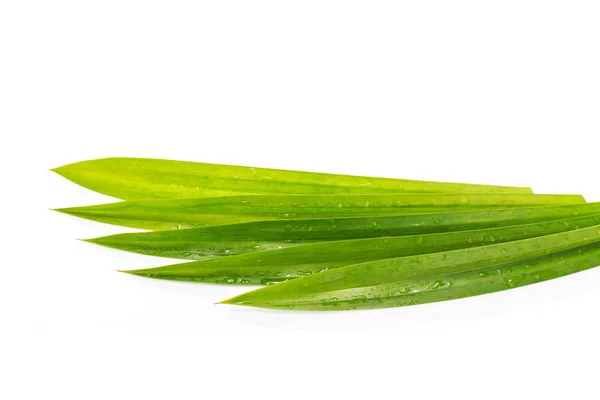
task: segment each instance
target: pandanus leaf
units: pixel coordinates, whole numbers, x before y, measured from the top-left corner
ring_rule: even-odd
[[[93,206],[57,209],[57,211],[92,220],[118,225],[151,230],[176,229],[267,220],[288,220],[299,219],[418,214],[488,209],[488,210],[519,206],[535,206],[585,203],[584,197],[577,195],[522,195],[500,194],[495,195],[469,194],[378,194],[374,195],[256,195],[207,198],[127,201]]]
[[[256,284],[271,284],[357,263],[438,252],[515,241],[581,229],[600,224],[600,214],[589,216],[523,225],[487,229],[418,235],[327,242],[308,244],[287,248],[193,262],[140,270],[124,271],[137,275],[162,279],[217,283]]]
[[[362,263],[339,268],[270,286],[234,297],[221,303],[267,308],[299,310],[342,310],[396,307],[454,299],[495,292],[559,277],[600,265],[600,225],[574,231],[493,245]]]
[[[548,221],[600,213],[600,202],[578,205],[548,206],[482,211],[383,217],[364,217],[281,221],[264,221],[177,230],[120,234],[86,240],[86,241],[113,248],[148,255],[183,259],[200,260],[213,257],[228,256],[252,252],[277,249],[322,241],[326,241],[451,232],[526,224],[541,221]]]
[[[74,163],[57,168],[53,170],[64,177],[82,186],[103,194],[125,200],[133,200],[167,198],[213,197],[233,195],[256,194],[354,194],[423,192],[442,193],[501,193],[524,194],[531,193],[531,189],[527,188],[456,183],[448,183],[341,175],[203,163],[141,158],[105,158]]]

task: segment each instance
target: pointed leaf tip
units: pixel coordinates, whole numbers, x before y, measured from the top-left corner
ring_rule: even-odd
[[[69,215],[74,216],[80,217],[80,214],[82,214],[78,209],[84,207],[70,207],[66,208],[55,208],[50,210]]]
[[[54,211],[59,213],[74,216],[78,216],[70,209],[72,208],[52,208],[51,211]]]
[[[127,274],[144,277],[155,277],[154,275],[150,275],[149,270],[150,269],[138,269],[136,270],[117,270],[117,272],[125,273]]]
[[[60,166],[62,167],[51,168],[48,170],[59,175],[63,177],[65,177],[64,172],[65,166]]]
[[[216,303],[214,304],[223,305],[233,305],[242,306],[246,305],[247,306],[251,305],[249,301],[240,300],[240,298],[242,298],[248,293],[242,293],[242,294],[223,300]]]
[[[95,238],[77,238],[76,240],[83,242],[94,244],[100,244],[102,243],[97,243]]]
[[[101,244],[98,242],[98,238],[89,238],[85,239],[79,238],[77,240],[89,243],[96,244]]]
[[[117,270],[117,272],[119,272],[129,274],[136,275],[135,270]]]

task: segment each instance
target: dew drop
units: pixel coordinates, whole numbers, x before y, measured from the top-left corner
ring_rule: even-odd
[[[437,280],[439,281],[434,282],[432,286],[431,284],[431,288],[436,289],[440,289],[442,288],[451,286],[452,284],[451,282],[447,281]]]
[[[353,296],[352,300],[350,300],[350,303],[355,304],[360,302],[365,303],[367,303],[368,299],[367,296],[363,295],[356,295],[358,296]]]
[[[281,282],[281,280],[267,279],[262,279],[261,282],[262,285],[264,285],[268,286],[276,284],[280,282]]]

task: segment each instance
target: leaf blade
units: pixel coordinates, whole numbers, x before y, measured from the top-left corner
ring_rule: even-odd
[[[445,193],[461,192],[482,193],[506,193],[523,194],[532,193],[530,188],[435,182],[329,174],[214,164],[142,158],[106,158],[75,163],[53,169],[53,171],[81,186],[107,195],[125,200],[133,200],[167,198],[214,197],[232,195],[282,193],[304,194],[359,193],[426,192]]]
[[[187,229],[112,235],[88,240],[90,242],[116,249],[155,256],[195,260],[221,256],[243,254],[248,252],[270,250],[323,241],[342,240],[450,232],[481,229],[487,229],[563,219],[600,213],[600,202],[577,205],[526,207],[497,210],[383,217],[364,217],[281,221],[263,221]]]
[[[424,256],[412,256],[352,265],[285,282],[246,293],[224,301],[223,304],[233,304],[267,308],[309,310],[338,310],[380,308],[429,302],[429,298],[423,294],[420,298],[407,300],[404,296],[419,293],[434,293],[437,289],[430,282],[443,276],[451,279],[464,273],[470,280],[474,279],[473,273],[490,273],[497,268],[503,268],[508,265],[517,265],[518,273],[525,274],[529,264],[539,258],[547,260],[557,254],[560,261],[561,253],[577,256],[583,248],[589,245],[593,254],[592,264],[598,261],[600,242],[600,226],[593,226],[580,230],[501,244],[429,254]],[[468,294],[444,284],[448,298],[461,298]],[[484,284],[489,276],[479,276],[475,283],[483,285],[482,294],[487,292]],[[509,270],[503,278],[513,276],[514,268]],[[490,292],[497,290],[495,286],[489,288]],[[433,294],[433,302],[438,298]],[[599,264],[587,266],[590,268]]]
[[[132,274],[159,279],[178,280],[212,283],[263,284],[272,284],[354,264],[475,247],[498,243],[509,243],[514,241],[588,228],[592,226],[600,225],[600,213],[591,216],[489,229],[410,236],[406,236],[326,242],[309,244],[275,250],[244,254],[140,270],[126,271]]]
[[[525,206],[571,204],[581,204],[586,202],[581,195],[524,195],[432,194],[378,194],[371,195],[259,195],[206,198],[128,201],[92,206],[57,209],[57,211],[96,221],[143,229],[176,229],[266,220],[273,220],[340,217],[418,214],[424,213],[506,208],[508,206]]]

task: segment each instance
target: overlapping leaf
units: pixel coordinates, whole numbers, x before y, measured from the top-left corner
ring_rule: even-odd
[[[178,230],[120,234],[88,240],[90,242],[122,250],[148,255],[195,260],[289,247],[301,244],[327,241],[450,232],[508,226],[555,220],[600,213],[600,203],[588,203],[590,204],[515,208],[498,210],[382,217],[365,217],[329,219],[264,221]]]
[[[222,303],[281,309],[308,310],[339,310],[393,307],[467,297],[535,283],[600,265],[600,203],[587,204],[580,195],[533,195],[529,188],[389,179],[138,158],[109,158],[66,165],[54,171],[80,185],[104,194],[129,201],[95,206],[65,208],[58,211],[96,221],[136,228],[165,231],[116,235],[89,240],[102,245],[143,254],[198,260],[164,267],[124,272],[155,278],[216,283],[265,284],[269,287],[238,296]]]
[[[369,262],[339,268],[281,283],[237,296],[222,303],[268,308],[300,310],[335,310],[366,309],[405,306],[466,297],[508,289],[562,276],[597,266],[600,262],[600,226],[594,226],[575,231],[493,245]]]
[[[499,194],[493,195],[473,194],[377,194],[375,195],[258,195],[205,198],[130,201],[93,206],[57,209],[62,212],[84,218],[112,224],[151,230],[174,229],[268,220],[394,215],[401,215],[488,209],[489,210],[520,206],[575,204],[585,203],[584,197],[577,195],[521,195]]]
[[[199,282],[249,284],[271,284],[357,263],[452,250],[514,241],[580,229],[600,224],[600,214],[589,216],[555,221],[488,229],[443,233],[327,242],[302,245],[294,247],[213,259],[140,270],[126,271],[133,274],[155,278],[175,280],[189,280]]]

